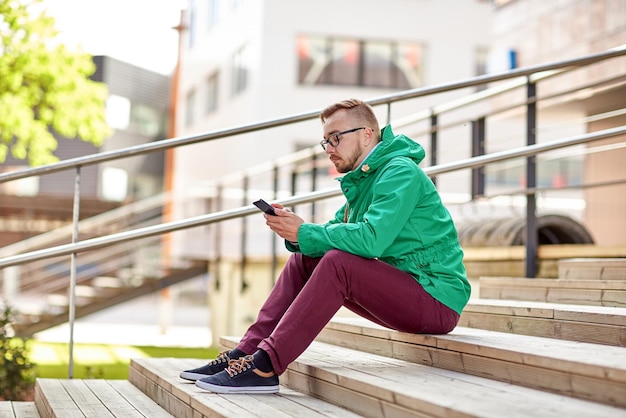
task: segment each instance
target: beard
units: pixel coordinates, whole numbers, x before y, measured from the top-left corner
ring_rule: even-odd
[[[339,173],[346,173],[355,169],[358,161],[362,154],[362,150],[356,149],[349,155],[344,159],[344,158],[333,161],[335,167]]]

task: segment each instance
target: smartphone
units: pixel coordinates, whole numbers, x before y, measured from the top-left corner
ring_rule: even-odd
[[[261,210],[267,214],[271,215],[276,216],[276,213],[274,212],[274,208],[268,203],[262,199],[260,199],[252,203],[256,206]]]

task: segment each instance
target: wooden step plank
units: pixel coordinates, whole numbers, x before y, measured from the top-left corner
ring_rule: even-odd
[[[333,403],[347,408],[365,417],[391,416],[396,417],[431,416],[442,417],[446,416],[517,417],[539,416],[546,417],[578,416],[623,416],[625,410],[609,406],[496,381],[466,374],[318,342],[314,342],[303,354],[290,365],[286,373],[281,376],[282,383],[301,392],[307,392]],[[229,349],[237,344],[238,338],[221,338],[221,344]]]
[[[35,406],[35,402],[25,401],[0,401],[0,417],[5,418],[41,418]]]
[[[40,415],[44,418],[84,418],[85,416],[83,412],[66,390],[60,379],[37,379],[35,389],[35,402]]]
[[[581,289],[614,290],[626,290],[626,280],[568,280],[544,278],[530,278],[508,277],[479,277],[481,288],[483,283],[507,285],[514,284],[519,287],[549,287],[560,288]]]
[[[210,417],[293,417],[291,416],[318,418],[327,417],[358,417],[348,411],[302,393],[298,393],[283,386],[278,394],[244,395],[246,394],[229,395],[211,393],[197,387],[192,383],[178,378],[180,371],[201,366],[206,360],[164,358],[152,359],[143,359],[133,359],[129,368],[129,381],[178,418],[195,418],[200,415]]]
[[[581,398],[626,408],[626,348],[607,346],[459,327],[447,335],[418,335],[398,332],[381,327],[361,318],[335,318],[321,333],[317,340],[350,348],[360,348],[366,351],[460,372]]]
[[[116,416],[132,417],[130,416],[158,418],[170,418],[173,416],[159,406],[129,382],[125,380],[111,380],[93,379],[84,381],[88,387],[109,410]]]
[[[558,274],[560,279],[571,280],[585,279],[586,280],[626,280],[626,258],[573,258],[569,259],[558,260]]]
[[[481,277],[479,281],[480,285],[479,295],[480,299],[499,299],[536,301],[569,304],[575,304],[617,307],[626,307],[626,281],[614,280],[586,280],[534,279],[511,277]]]
[[[495,331],[562,339],[592,343],[626,347],[626,308],[560,304],[541,302],[488,299],[471,299],[461,315],[459,326],[485,329]]]
[[[81,380],[77,379],[37,379],[36,386],[36,401],[37,407],[43,417],[130,417],[144,418],[148,416],[158,418],[171,418],[172,416],[127,381],[92,379]]]

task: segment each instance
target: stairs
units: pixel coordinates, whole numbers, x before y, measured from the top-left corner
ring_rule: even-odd
[[[183,281],[205,274],[208,270],[208,263],[205,259],[188,262],[176,268],[165,269],[156,276],[149,276],[135,275],[130,281],[114,276],[94,276],[76,287],[76,296],[75,319],[80,318],[107,308],[159,290]],[[69,313],[69,300],[66,288],[59,292],[46,295],[45,302],[36,303],[39,310],[34,312],[21,308],[19,320],[13,327],[17,336],[31,336],[35,333],[63,323],[67,322]]]
[[[281,391],[274,395],[220,395],[207,392],[177,378],[179,371],[201,365],[202,359],[136,359],[131,362],[128,382],[119,382],[118,394],[128,390],[138,398],[137,405],[177,417],[353,417],[424,417],[428,416],[527,417],[626,417],[626,307],[626,299],[612,298],[621,304],[617,306],[598,306],[594,290],[605,280],[601,277],[588,279],[577,277],[571,281],[588,283],[591,305],[537,301],[490,299],[484,298],[481,279],[479,299],[472,300],[462,317],[460,325],[449,335],[416,335],[392,331],[360,318],[337,317],[327,325],[318,338],[289,368],[281,377]],[[36,402],[39,416],[101,416],[93,414],[63,414],[68,405],[117,403],[105,381],[74,381],[70,391],[68,381],[50,381],[39,379]],[[604,268],[618,262],[610,260],[579,260],[573,268],[589,269],[590,263],[596,263]],[[221,347],[235,347],[236,337],[223,337],[220,341]],[[625,266],[611,282],[622,285],[626,284]],[[543,294],[549,294],[554,284],[543,287]],[[491,294],[495,285],[490,282],[487,291]],[[570,279],[547,279],[555,283]],[[515,279],[532,283],[537,279]],[[155,412],[142,416],[161,416]]]
[[[76,303],[74,315],[76,319],[204,274],[208,272],[208,262],[204,260],[170,260],[166,266],[162,261],[162,236],[153,236],[127,242],[123,242],[78,254],[76,261]],[[29,338],[35,333],[68,322],[71,267],[70,256],[62,256],[34,261],[17,267],[12,275],[0,269],[0,279],[3,283],[5,297],[18,315],[13,327],[17,337]],[[81,220],[79,233],[81,240],[157,225],[162,221],[162,210],[168,199],[167,194],[160,194],[103,212],[89,218]],[[73,225],[67,225],[0,248],[0,258],[41,250],[69,243],[73,236]]]

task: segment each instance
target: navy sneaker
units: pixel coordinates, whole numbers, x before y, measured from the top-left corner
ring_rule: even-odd
[[[230,360],[227,368],[223,371],[196,381],[195,385],[202,389],[217,393],[246,393],[250,394],[267,393],[275,393],[279,391],[279,381],[278,377],[273,371],[269,372],[264,372],[256,368],[252,355],[248,355],[237,360]]]
[[[227,368],[229,361],[231,361],[230,354],[231,356],[231,351],[225,351],[220,353],[214,360],[210,361],[207,365],[197,368],[189,370],[184,371],[179,374],[180,378],[191,381],[197,381],[197,380],[220,372]]]

